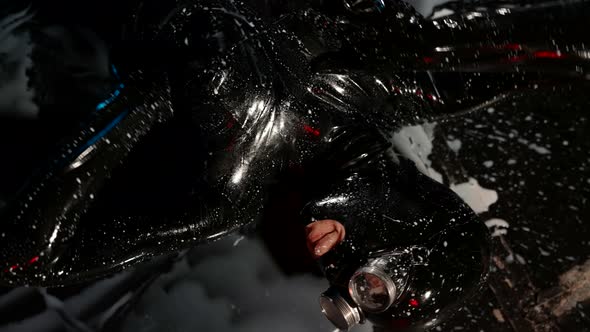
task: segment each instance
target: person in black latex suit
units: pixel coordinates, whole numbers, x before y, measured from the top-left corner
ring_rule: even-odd
[[[61,59],[53,53],[33,52],[34,65],[30,72],[43,122],[60,128],[41,126],[56,138],[37,154],[49,160],[29,168],[17,166],[27,183],[4,195],[8,203],[2,212],[1,284],[63,286],[108,275],[146,259],[216,239],[257,222],[280,179],[288,178],[293,191],[299,193],[302,224],[307,226],[309,250],[318,258],[336,246],[338,255],[325,259],[326,275],[336,285],[351,267],[344,263],[396,248],[425,247],[430,251],[430,267],[445,274],[428,284],[439,292],[439,303],[453,303],[480,286],[487,272],[488,233],[470,209],[446,187],[420,173],[413,163],[393,153],[388,134],[402,126],[487,106],[523,89],[555,84],[553,78],[584,78],[578,68],[585,65],[578,53],[567,53],[576,66],[561,61],[566,51],[556,53],[547,36],[558,32],[548,29],[545,34],[530,34],[541,16],[516,13],[510,18],[491,12],[470,20],[460,13],[452,17],[461,29],[448,22],[425,20],[404,4],[387,1],[377,7],[346,7],[349,2],[319,3],[293,2],[267,5],[220,0],[176,3],[146,2],[112,13],[101,4],[88,24],[111,48],[107,78],[73,78],[70,71],[54,71]],[[59,24],[60,15],[42,7],[33,23],[22,23],[34,40],[48,41],[45,25]],[[71,102],[71,95],[95,106],[80,106]],[[578,21],[572,20],[567,27],[574,31]],[[486,42],[482,44],[468,42],[479,37]],[[513,29],[513,22],[521,22],[521,30]],[[509,73],[485,76],[488,71]],[[565,44],[580,36],[567,36]]]

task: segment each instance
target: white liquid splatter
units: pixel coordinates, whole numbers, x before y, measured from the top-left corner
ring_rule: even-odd
[[[421,172],[439,182],[443,184],[443,178],[441,173],[435,170],[429,157],[433,149],[434,129],[437,123],[428,123],[423,125],[409,126],[403,128],[394,134],[393,139],[393,143],[396,150],[403,156],[413,161]],[[475,178],[470,178],[466,183],[450,184],[450,188],[465,201],[466,204],[478,214],[489,211],[490,206],[498,201],[498,193],[494,190],[482,187]],[[500,219],[491,219],[485,224],[490,223],[490,227],[494,226],[493,236],[505,235],[509,226],[507,221]],[[446,141],[448,147],[457,154],[462,145],[460,140],[456,139]],[[493,161],[489,160],[484,162],[485,167],[490,168],[494,165]]]
[[[455,140],[447,140],[446,142],[448,147],[456,154],[458,154],[459,151],[462,146],[462,142],[458,139],[453,139]]]
[[[427,123],[422,125],[411,126],[405,127],[395,133],[392,140],[395,148],[401,155],[413,161],[420,172],[430,177],[439,183],[443,183],[442,174],[431,167],[431,161],[429,158],[433,147],[432,143],[434,136],[434,129],[437,123]]]
[[[485,187],[480,186],[477,180],[473,178],[469,178],[469,181],[465,183],[455,184],[451,184],[450,188],[456,193],[477,213],[482,213],[488,211],[490,206],[498,201],[498,195],[496,191],[484,188]]]
[[[540,154],[544,155],[552,153],[551,152],[551,151],[544,147],[537,145],[533,143],[529,145],[529,148],[535,151]]]
[[[454,11],[444,8],[433,13],[432,18],[433,19],[437,19],[442,17],[449,16],[454,14]]]
[[[494,237],[507,234],[507,228],[509,228],[509,224],[505,220],[496,218],[488,220],[485,223],[487,227],[491,230],[492,230],[492,237]]]

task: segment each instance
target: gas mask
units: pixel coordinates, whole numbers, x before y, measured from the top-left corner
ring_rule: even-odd
[[[411,250],[378,253],[371,255],[368,260],[353,273],[349,280],[347,290],[336,286],[332,286],[320,296],[319,301],[322,312],[339,330],[347,330],[357,324],[365,322],[367,315],[384,313],[390,308],[401,298],[407,288],[414,260]]]
[[[356,324],[368,322],[379,328],[400,331],[417,328],[430,328],[456,311],[463,301],[483,287],[488,272],[490,243],[488,230],[473,211],[449,188],[417,172],[414,165],[403,160],[397,164],[384,162],[383,172],[376,174],[371,173],[350,177],[344,185],[334,187],[330,196],[346,197],[346,200],[318,200],[307,205],[303,213],[314,220],[332,219],[341,223],[346,231],[345,239],[320,258],[319,263],[331,287],[319,297],[321,310],[330,321],[341,330],[348,330]]]

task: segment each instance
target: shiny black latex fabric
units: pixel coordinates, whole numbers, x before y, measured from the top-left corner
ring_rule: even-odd
[[[72,18],[45,3],[24,12],[21,30],[28,31],[37,47],[32,54],[33,65],[28,74],[40,108],[38,119],[1,119],[7,137],[2,143],[3,155],[11,159],[1,196],[6,203],[1,212],[0,282],[5,285],[63,286],[105,276],[149,258],[214,240],[258,221],[278,180],[287,176],[303,197],[301,224],[329,217],[345,224],[347,239],[321,261],[332,285],[344,288],[351,273],[371,256],[395,250],[411,250],[415,256],[415,278],[383,324],[406,324],[406,320],[431,322],[437,307],[448,313],[458,301],[482,285],[488,266],[488,233],[471,209],[446,187],[418,172],[413,164],[390,149],[389,134],[404,125],[420,123],[486,107],[499,100],[530,91],[558,92],[573,85],[587,85],[587,38],[582,29],[589,5],[577,2],[568,7],[511,7],[492,5],[480,8],[456,8],[456,14],[428,21],[403,3],[388,1],[349,6],[350,2],[242,2],[218,0],[174,2],[152,1],[115,6],[68,4],[87,14]],[[82,70],[85,61],[69,61],[73,50],[62,45],[56,35],[76,40],[104,40],[110,57],[106,71]],[[420,306],[407,305],[409,300],[424,299]],[[35,150],[34,156],[24,156],[23,149]]]

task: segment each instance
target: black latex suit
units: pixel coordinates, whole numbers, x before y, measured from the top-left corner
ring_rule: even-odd
[[[420,173],[414,165],[391,150],[390,135],[397,128],[484,107],[527,89],[553,88],[561,81],[585,83],[584,35],[576,33],[589,6],[577,4],[572,12],[502,10],[457,10],[457,14],[428,21],[400,2],[385,1],[377,7],[348,8],[341,2],[267,4],[214,0],[177,3],[143,2],[105,19],[95,33],[110,45],[109,73],[88,78],[58,71],[58,56],[40,50],[32,56],[35,63],[29,74],[40,104],[39,132],[53,135],[39,154],[48,161],[42,163],[27,157],[13,168],[14,178],[5,181],[7,206],[2,210],[0,282],[5,285],[65,285],[105,276],[144,260],[218,238],[257,222],[280,179],[287,177],[303,197],[301,224],[328,218],[344,223],[347,239],[321,261],[330,282],[344,286],[356,266],[369,255],[398,249],[415,250],[417,279],[410,288],[435,290],[438,303],[425,301],[421,308],[410,308],[418,318],[429,306],[451,304],[482,285],[488,266],[488,232],[470,208],[446,187]],[[52,34],[43,26],[61,23],[42,18],[43,7],[31,21],[24,22],[22,29],[29,29],[33,40],[47,41]]]

